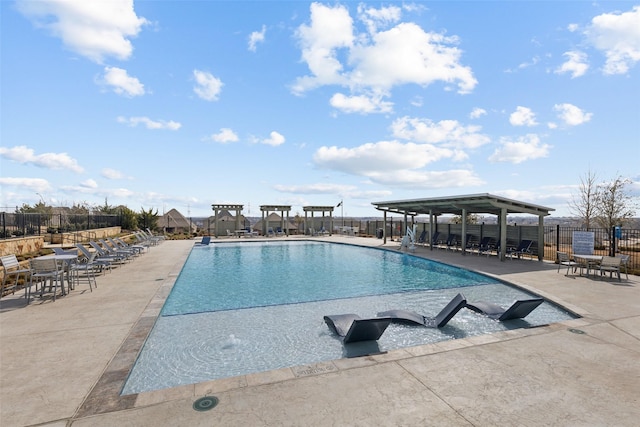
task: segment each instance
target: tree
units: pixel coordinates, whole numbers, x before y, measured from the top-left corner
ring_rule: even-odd
[[[145,228],[149,228],[153,230],[157,227],[158,217],[158,210],[154,213],[152,207],[146,212],[143,207],[140,214],[138,214],[138,224]]]
[[[598,188],[596,182],[596,175],[593,171],[589,170],[584,176],[580,178],[581,182],[578,195],[573,195],[569,206],[571,213],[581,219],[584,227],[588,230],[591,226],[592,219],[594,218],[596,209]]]
[[[480,217],[476,214],[467,214],[467,218],[466,223],[469,224],[478,224],[480,220]],[[450,222],[453,224],[462,224],[462,215],[457,215],[453,216]]]
[[[125,206],[120,206],[121,219],[122,217],[121,225],[122,229],[129,230],[136,230],[138,227],[138,215],[132,210]]]
[[[618,176],[612,182],[604,183],[598,187],[596,194],[594,211],[596,220],[599,225],[607,230],[610,238],[610,234],[613,227],[618,226],[623,226],[626,221],[634,216],[635,212],[635,208],[632,196],[626,191],[625,187],[633,182],[629,179]]]

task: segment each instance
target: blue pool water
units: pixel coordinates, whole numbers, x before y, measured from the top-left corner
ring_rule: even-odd
[[[292,366],[305,365],[347,356],[346,349],[324,323],[323,316],[330,314],[356,313],[362,317],[374,317],[378,312],[396,308],[411,310],[433,317],[460,291],[471,301],[491,301],[506,307],[516,299],[532,297],[528,293],[487,276],[402,253],[386,250],[308,241],[222,243],[193,248],[121,393],[129,394]],[[383,351],[499,331],[515,327],[547,324],[572,318],[570,314],[545,301],[524,320],[502,323],[463,309],[444,328],[436,329],[392,324],[377,343],[377,349]]]

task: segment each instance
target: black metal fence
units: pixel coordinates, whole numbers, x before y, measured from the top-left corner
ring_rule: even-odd
[[[71,214],[63,213],[53,214],[31,213],[12,213],[0,212],[0,238],[6,239],[7,238],[27,236],[35,236],[52,233],[63,233],[89,230],[122,225],[122,216],[118,215],[86,214]]]
[[[544,240],[543,245],[538,244],[538,226],[532,225],[507,225],[507,247],[517,247],[522,240],[527,239],[534,241],[531,248],[534,255],[538,255],[541,246],[545,260],[553,261],[557,260],[557,251],[572,253],[574,231],[588,231],[594,233],[594,253],[600,255],[629,255],[629,271],[640,271],[640,229],[621,228],[620,230],[600,228],[592,228],[588,229],[556,225],[552,226],[544,226]],[[375,237],[400,238],[406,233],[405,222],[398,219],[388,219],[385,228],[382,220],[363,221],[353,220],[344,220],[344,226],[356,228],[359,235],[366,235]],[[468,240],[478,242],[484,237],[490,237],[498,242],[500,233],[498,224],[467,224],[466,229]],[[451,234],[462,235],[462,224],[447,224],[434,224],[435,230],[445,236]],[[418,236],[424,231],[428,232],[426,242],[429,243],[429,223],[420,222],[416,224]]]

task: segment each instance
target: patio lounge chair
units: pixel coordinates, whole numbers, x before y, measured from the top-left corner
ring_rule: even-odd
[[[432,247],[436,247],[438,245],[440,238],[440,234],[442,233],[435,231],[437,232],[434,232],[432,237],[431,240],[431,245]]]
[[[343,343],[348,343],[362,341],[378,340],[391,322],[391,318],[375,318],[363,319],[354,314],[343,314],[339,315],[330,315],[324,316],[324,321],[331,330],[339,336],[343,338]]]
[[[378,313],[378,316],[391,318],[393,322],[400,323],[411,323],[421,325],[430,328],[437,328],[444,327],[455,315],[459,311],[467,305],[466,299],[464,295],[459,293],[433,318],[423,316],[413,311],[401,310],[391,310]]]
[[[439,247],[449,250],[450,249],[454,251],[456,250],[457,240],[457,236],[454,234],[449,234],[443,246],[442,242],[441,241]]]
[[[211,237],[209,236],[203,236],[200,242],[196,242],[195,245],[198,246],[205,245],[209,245],[211,240]]]
[[[517,300],[506,310],[497,304],[482,301],[471,303],[467,303],[466,307],[476,312],[483,314],[492,319],[503,321],[523,318],[530,314],[534,309],[544,302],[544,298],[531,298],[533,299]]]
[[[420,235],[416,241],[416,244],[423,245],[425,244],[426,240],[426,234],[427,234],[426,230],[423,230]]]
[[[533,255],[530,248],[531,248],[533,241],[531,240],[522,240],[517,248],[508,248],[506,254],[508,256],[512,259],[515,254],[519,259],[521,255],[528,254],[533,259]]]
[[[484,255],[482,254],[490,255],[492,250],[494,246],[492,237],[484,236],[481,240],[477,247],[478,253],[478,255]]]
[[[92,252],[88,249],[83,245],[83,244],[79,243],[75,245],[81,252],[84,257],[88,261],[93,260],[93,264],[94,263],[100,267],[100,271],[107,270],[111,270],[112,266],[116,263],[114,257],[102,256],[96,251],[97,256],[92,257]]]

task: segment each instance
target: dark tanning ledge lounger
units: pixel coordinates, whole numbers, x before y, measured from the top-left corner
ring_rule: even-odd
[[[413,323],[431,328],[439,328],[445,326],[455,315],[459,311],[468,304],[464,295],[459,293],[445,306],[437,316],[432,318],[423,316],[412,311],[402,310],[392,310],[378,313],[378,316],[389,317],[395,322],[402,323]]]
[[[467,304],[467,308],[479,313],[481,313],[493,319],[501,321],[524,318],[528,315],[545,300],[542,298],[532,298],[534,299],[520,300],[516,300],[507,310],[496,304],[482,301]]]
[[[343,342],[346,343],[361,341],[378,340],[391,322],[391,318],[377,318],[363,319],[354,314],[342,314],[340,315],[330,315],[324,316],[324,320],[331,330],[343,338]]]

